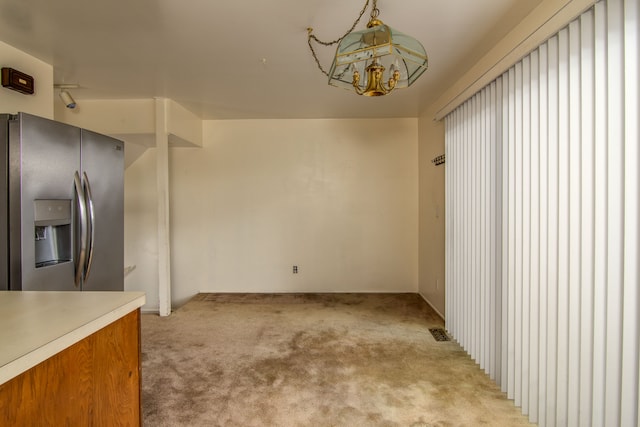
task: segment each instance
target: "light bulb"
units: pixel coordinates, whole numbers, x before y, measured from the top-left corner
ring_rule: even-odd
[[[400,68],[398,59],[396,58],[392,65],[391,64],[390,71],[392,73],[396,71],[400,71]]]

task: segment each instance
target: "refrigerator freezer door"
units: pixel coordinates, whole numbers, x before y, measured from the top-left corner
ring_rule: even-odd
[[[61,229],[54,233],[47,233],[42,230],[43,224],[36,224],[36,210],[41,208],[37,200],[56,200],[65,201],[71,206],[78,206],[73,181],[74,174],[80,167],[80,129],[53,121],[26,114],[20,113],[19,120],[10,122],[10,133],[9,154],[10,158],[9,175],[10,198],[9,202],[10,246],[10,288],[15,289],[32,290],[79,290],[74,283],[74,260],[60,260],[56,263],[44,263],[36,261],[36,242],[43,245],[42,239],[49,239],[53,237],[67,241],[75,249],[71,252],[75,255],[77,244],[75,237],[77,230],[72,226],[55,225]],[[72,210],[72,224],[76,215],[77,210]]]
[[[89,254],[92,263],[88,268],[89,274],[82,286],[83,291],[107,290],[120,291],[124,290],[124,145],[122,141],[82,129],[82,169],[85,176],[83,184],[91,196],[93,219],[90,243]]]

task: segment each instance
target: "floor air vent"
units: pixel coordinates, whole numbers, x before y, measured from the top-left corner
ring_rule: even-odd
[[[430,328],[429,330],[432,335],[436,341],[450,341],[450,339],[445,330],[441,328]]]

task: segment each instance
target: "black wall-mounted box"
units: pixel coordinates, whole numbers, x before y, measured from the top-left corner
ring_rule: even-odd
[[[3,67],[1,71],[1,76],[2,86],[10,89],[15,90],[24,94],[34,94],[34,81],[33,77],[19,71],[11,68]]]

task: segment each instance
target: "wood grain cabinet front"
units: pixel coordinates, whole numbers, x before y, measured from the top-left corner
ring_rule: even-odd
[[[0,426],[141,426],[140,310],[137,309],[0,386]]]

